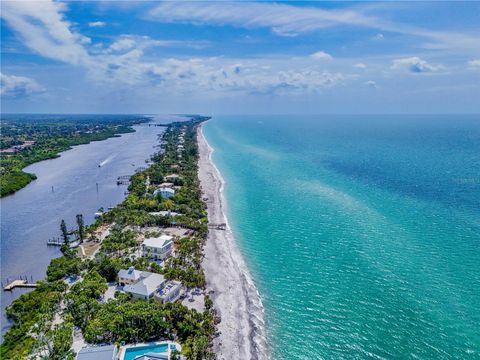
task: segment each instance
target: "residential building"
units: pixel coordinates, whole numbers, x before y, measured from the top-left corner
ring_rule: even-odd
[[[137,270],[133,267],[128,268],[130,269],[121,269],[118,273],[118,283],[122,286],[128,285],[136,283],[139,279],[141,279],[142,272]]]
[[[173,248],[173,237],[168,235],[164,234],[158,237],[150,237],[145,239],[142,244],[142,251],[143,255],[151,258],[154,260],[163,260],[172,254]]]
[[[162,198],[171,198],[175,195],[175,191],[173,188],[167,187],[161,187],[163,188],[156,189],[153,194],[155,196],[161,195]]]
[[[112,360],[116,359],[117,353],[117,349],[115,345],[106,345],[108,346],[103,346],[85,347],[80,350],[76,357],[77,360]]]
[[[134,298],[147,300],[153,297],[162,303],[171,302],[176,301],[183,293],[183,288],[180,282],[176,281],[168,281],[160,274],[144,271],[139,271],[132,268],[127,269],[129,270],[120,270],[118,274],[119,282],[123,287],[123,291],[132,295]],[[123,285],[120,279],[124,279],[130,273],[129,281],[134,278],[133,274],[137,275],[135,280],[127,285]]]
[[[162,303],[171,302],[176,301],[183,293],[183,288],[181,283],[177,281],[170,281],[166,283],[155,293],[155,298]]]
[[[149,272],[142,272],[140,278],[137,282],[123,287],[123,291],[132,295],[134,298],[147,300],[152,298],[154,296],[155,292],[162,288],[166,280],[163,275]]]

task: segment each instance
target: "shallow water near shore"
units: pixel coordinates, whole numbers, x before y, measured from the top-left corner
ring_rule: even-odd
[[[229,221],[262,299],[265,310],[266,330],[272,359],[369,358],[475,359],[480,357],[480,139],[480,117],[455,115],[421,116],[248,116],[216,117],[204,125],[204,134],[214,150],[213,159],[226,181],[225,189]]]

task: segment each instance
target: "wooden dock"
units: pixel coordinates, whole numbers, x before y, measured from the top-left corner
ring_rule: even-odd
[[[117,177],[117,185],[129,185],[130,183],[131,176],[129,175],[125,175]]]
[[[37,284],[35,283],[28,283],[28,281],[26,280],[21,280],[17,279],[4,286],[3,290],[6,291],[10,291],[18,287],[19,288],[33,288],[37,287]]]
[[[222,230],[226,230],[226,226],[227,227],[225,223],[221,223],[223,224],[209,224],[208,227],[209,229]]]
[[[47,246],[63,246],[65,244],[64,240],[62,240],[59,238],[52,238],[47,240]]]

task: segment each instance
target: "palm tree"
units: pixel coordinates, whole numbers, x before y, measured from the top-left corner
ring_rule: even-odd
[[[83,215],[81,214],[77,214],[76,217],[77,222],[78,226],[78,236],[79,234],[80,243],[83,243],[84,235],[84,224]]]
[[[66,224],[64,219],[62,219],[61,222],[60,227],[63,239],[65,244],[68,244],[69,240],[68,237],[68,233]]]

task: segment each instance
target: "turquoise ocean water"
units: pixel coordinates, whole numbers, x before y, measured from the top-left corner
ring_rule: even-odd
[[[215,151],[213,159],[225,179],[229,221],[261,295],[265,309],[266,330],[272,359],[480,359],[480,116],[248,116],[216,117],[205,125],[204,134]]]

